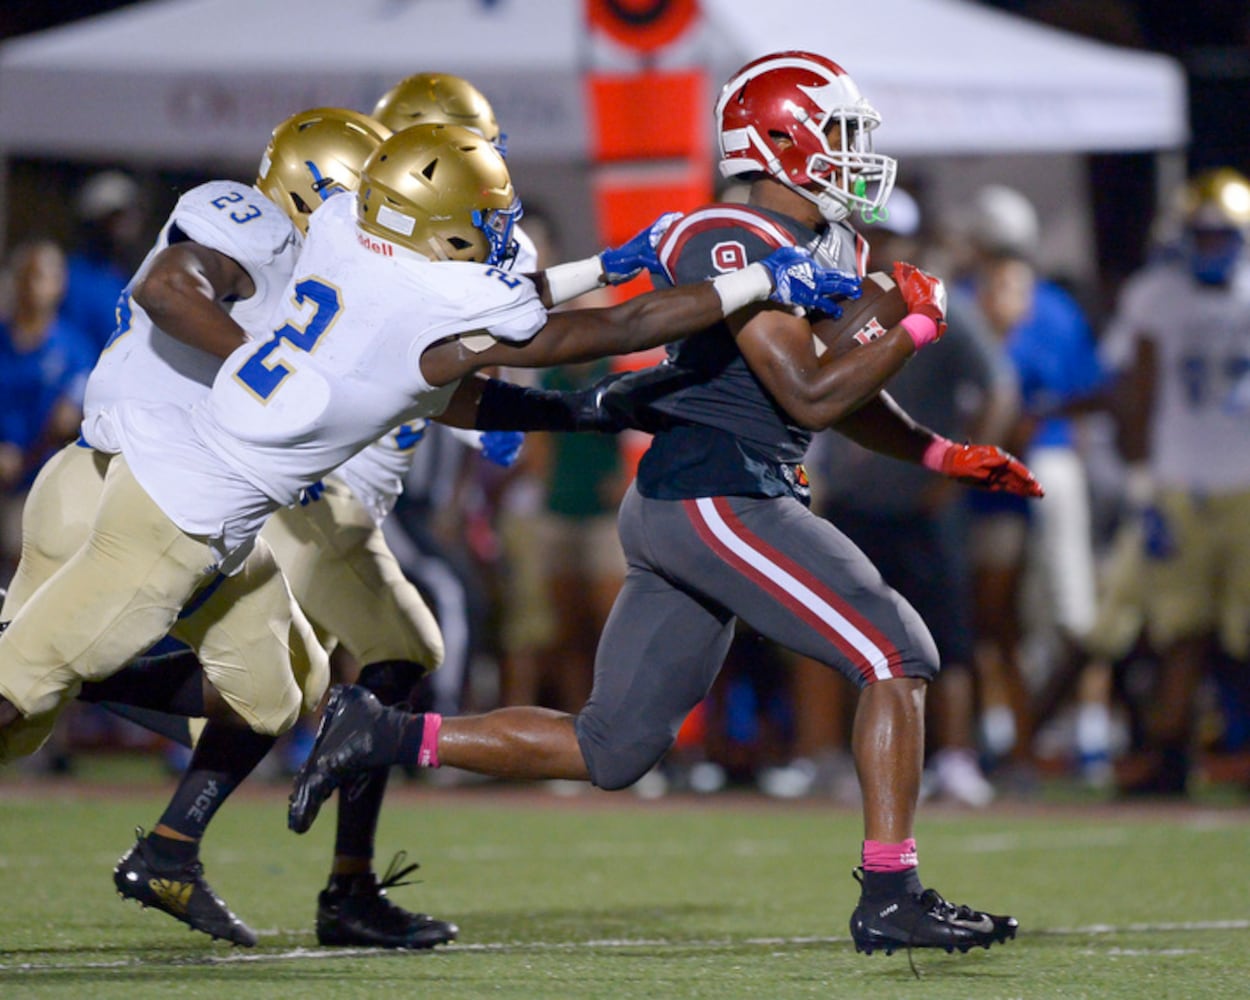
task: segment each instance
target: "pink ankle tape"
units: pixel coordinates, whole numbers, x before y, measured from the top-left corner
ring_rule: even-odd
[[[923,454],[922,461],[924,467],[936,472],[941,472],[943,460],[946,454],[954,445],[949,439],[935,435]]]
[[[914,838],[909,838],[900,843],[886,843],[864,840],[862,850],[862,864],[865,871],[880,872],[895,872],[904,871],[917,867],[917,857],[916,842]]]
[[[907,331],[913,341],[914,346],[917,351],[938,337],[938,327],[936,322],[928,316],[918,313],[910,313],[899,322]]]
[[[424,723],[418,761],[418,766],[434,768],[439,767],[438,750],[438,736],[441,728],[442,718],[440,714],[428,712],[424,714]]]

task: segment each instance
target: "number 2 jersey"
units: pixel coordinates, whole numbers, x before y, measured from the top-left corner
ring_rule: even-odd
[[[380,525],[393,508],[412,466],[415,450],[425,431],[424,421],[402,425],[353,457],[334,473],[345,482],[376,523]],[[508,265],[508,270],[519,275],[538,271],[537,250],[532,240],[517,227],[513,233],[519,244],[517,254]],[[480,437],[478,432],[454,430],[454,435],[474,447],[479,447]]]
[[[479,330],[505,341],[526,342],[546,323],[546,312],[531,282],[498,269],[470,263],[435,262],[356,228],[354,196],[330,198],[312,217],[303,250],[267,339],[241,346],[223,362],[208,396],[187,411],[151,404],[120,404],[115,421],[126,458],[142,486],[184,532],[208,537],[221,554],[232,557],[249,544],[270,512],[297,499],[298,493],[401,424],[439,414],[458,384],[434,388],[423,377],[419,361],[426,348],[452,335]]]
[[[723,320],[668,347],[667,361],[653,368],[622,377],[612,391],[630,395],[630,409],[644,414],[641,424],[655,435],[638,468],[637,485],[644,497],[671,500],[723,495],[770,497],[792,495],[807,503],[810,491],[800,466],[812,435],[793,421],[752,372]],[[713,204],[688,215],[666,232],[656,251],[671,284],[691,284],[745,267],[783,246],[804,246],[822,266],[863,274],[868,247],[848,225],[832,224],[821,235],[788,216],[742,205]]]
[[[1166,262],[1149,268],[1131,279],[1121,294],[1118,310],[1104,337],[1104,352],[1130,359],[1138,339],[1149,339],[1155,343],[1157,380],[1151,420],[1150,465],[1155,479],[1161,486],[1215,493],[1250,489],[1250,265],[1239,266],[1229,287],[1221,288],[1199,285],[1180,262]]]
[[[269,319],[282,298],[300,249],[300,236],[282,210],[253,187],[233,181],[211,181],[183,193],[160,231],[159,237],[119,300],[117,311],[118,324],[91,372],[86,388],[82,437],[92,448],[112,454],[120,450],[108,415],[121,401],[159,403],[188,407],[208,393],[221,359],[176,340],[157,327],[131,296],[132,287],[147,274],[155,257],[169,245],[187,240],[217,251],[232,259],[247,272],[256,290],[246,299],[223,304],[228,313],[252,338],[270,332]]]

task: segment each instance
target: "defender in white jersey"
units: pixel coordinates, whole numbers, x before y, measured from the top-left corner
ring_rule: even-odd
[[[17,613],[36,588],[71,557],[89,535],[113,454],[120,449],[108,416],[120,401],[141,401],[184,408],[208,393],[221,357],[253,334],[268,332],[267,320],[286,288],[302,238],[296,223],[332,192],[354,188],[362,162],[388,132],[361,114],[338,109],[317,109],[294,116],[277,128],[262,161],[256,188],[231,181],[209,182],[183,195],[120,303],[118,328],[90,377],[82,443],[59,454],[41,473],[39,494],[26,509],[23,562],[5,603],[5,618]],[[131,718],[151,724],[150,709],[212,717],[162,820],[119,864],[115,877],[120,892],[174,914],[198,929],[248,945],[256,938],[212,893],[187,854],[229,791],[260,761],[294,710],[314,708],[329,678],[326,656],[304,616],[294,604],[266,546],[260,545],[241,573],[209,583],[176,620],[170,634],[188,644],[195,653],[124,672],[113,685],[88,685],[91,699],[124,702]],[[23,719],[0,735],[5,758],[33,749],[51,726],[56,710]],[[184,911],[150,898],[149,874],[186,885],[191,901]]]
[[[393,470],[406,468],[415,439],[403,428],[362,452],[360,473],[328,478],[322,490],[307,490],[305,497],[319,500],[279,509],[266,527],[265,536],[299,605],[327,648],[340,641],[362,666],[361,681],[382,690],[404,677],[409,688],[426,672],[438,666],[443,653],[439,625],[414,586],[404,576],[375,523],[394,501]],[[356,189],[362,163],[390,130],[360,115],[317,109],[294,116],[277,128],[260,165],[257,187],[274,203],[284,208],[302,237],[312,208],[334,194]],[[424,948],[454,940],[456,925],[393,905],[372,870],[373,844],[381,791],[375,799],[359,788],[347,797],[339,838],[352,848],[350,859],[336,859],[336,868],[351,865],[352,880],[335,879],[318,900],[317,934],[325,944]],[[232,757],[238,777],[248,773],[271,747],[262,740],[253,740]],[[219,722],[210,721],[198,740],[202,745],[221,738]],[[145,841],[159,849],[165,829],[162,824]],[[392,882],[407,873],[387,873]]]
[[[184,408],[209,391],[219,360],[166,331],[152,316],[195,308],[231,323],[230,337],[240,328],[259,330],[280,299],[301,243],[287,216],[254,188],[232,181],[213,181],[191,190],[179,199],[153,247],[117,306],[118,324],[88,381],[81,441],[62,450],[42,470],[25,511],[22,559],[4,601],[3,619],[13,619],[37,588],[69,559],[88,536],[112,456],[120,450],[107,416],[120,401],[138,400]],[[242,631],[254,639],[241,649],[235,631],[246,618],[247,602],[232,580],[208,597],[200,614],[175,623],[173,633],[197,651],[211,680],[236,716],[257,729],[280,727],[293,693],[289,666],[270,682],[241,691],[232,679],[244,675],[261,676],[266,664],[282,665],[290,645],[298,673],[314,677],[312,704],[320,695],[315,689],[328,677],[325,658],[302,616],[292,609],[289,633],[278,640],[271,624],[259,621]],[[4,746],[4,759],[35,748],[56,714],[49,711],[20,744]],[[177,282],[187,286],[204,281],[225,300],[221,305],[197,290],[186,296],[160,288]],[[286,588],[263,550],[252,569],[266,578],[265,587]],[[179,330],[178,321],[165,324]]]
[[[1130,279],[1103,343],[1114,359],[1126,364],[1129,413],[1124,426],[1124,452],[1130,464],[1129,499],[1138,509],[1143,540],[1140,594],[1149,636],[1164,658],[1151,728],[1154,755],[1151,771],[1122,789],[1127,792],[1184,794],[1187,780],[1193,697],[1210,659],[1221,653],[1243,661],[1250,653],[1250,350],[1250,180],[1227,168],[1196,175],[1185,187],[1179,214],[1180,244],[1161,261]]]

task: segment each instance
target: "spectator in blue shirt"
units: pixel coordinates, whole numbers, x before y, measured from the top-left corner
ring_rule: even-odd
[[[1014,743],[1017,759],[1028,760],[1032,754],[1033,714],[1018,659],[1024,628],[1019,615],[1025,568],[1038,568],[1047,600],[1042,619],[1056,627],[1062,659],[1082,648],[1096,616],[1096,582],[1088,482],[1074,424],[1067,411],[1094,396],[1107,382],[1089,322],[1075,299],[1062,287],[1038,273],[1034,260],[1039,241],[1037,213],[1026,197],[1011,188],[991,184],[974,197],[969,236],[975,256],[975,270],[958,292],[974,297],[1001,342],[1017,374],[1022,400],[1022,418],[1006,447],[1022,455],[1047,488],[1046,503],[985,501],[982,497],[969,497],[976,517],[973,546],[981,652],[978,658],[991,690],[999,686],[1005,703],[987,719],[987,741],[1001,752]]]
[[[78,242],[69,255],[67,290],[61,307],[61,316],[85,335],[97,353],[102,350],[115,326],[115,312],[119,296],[140,262],[146,247],[143,230],[145,217],[138,184],[127,174],[113,169],[93,175],[83,186],[75,202],[80,228]]]
[[[44,460],[78,434],[84,387],[95,357],[95,351],[80,331],[57,316],[67,283],[64,252],[51,240],[35,240],[15,248],[10,260],[12,301],[8,316],[0,324],[0,486],[6,510],[0,526],[4,537],[0,541],[6,560],[15,560],[20,542],[20,514],[22,498]]]

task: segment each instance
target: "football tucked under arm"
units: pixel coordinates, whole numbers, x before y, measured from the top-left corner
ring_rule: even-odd
[[[853,348],[874,341],[900,322],[909,311],[901,291],[891,276],[884,272],[872,272],[863,279],[860,298],[841,302],[842,314],[839,318],[826,317],[816,320],[812,325],[814,344],[818,358],[829,353],[830,360],[838,358]]]

